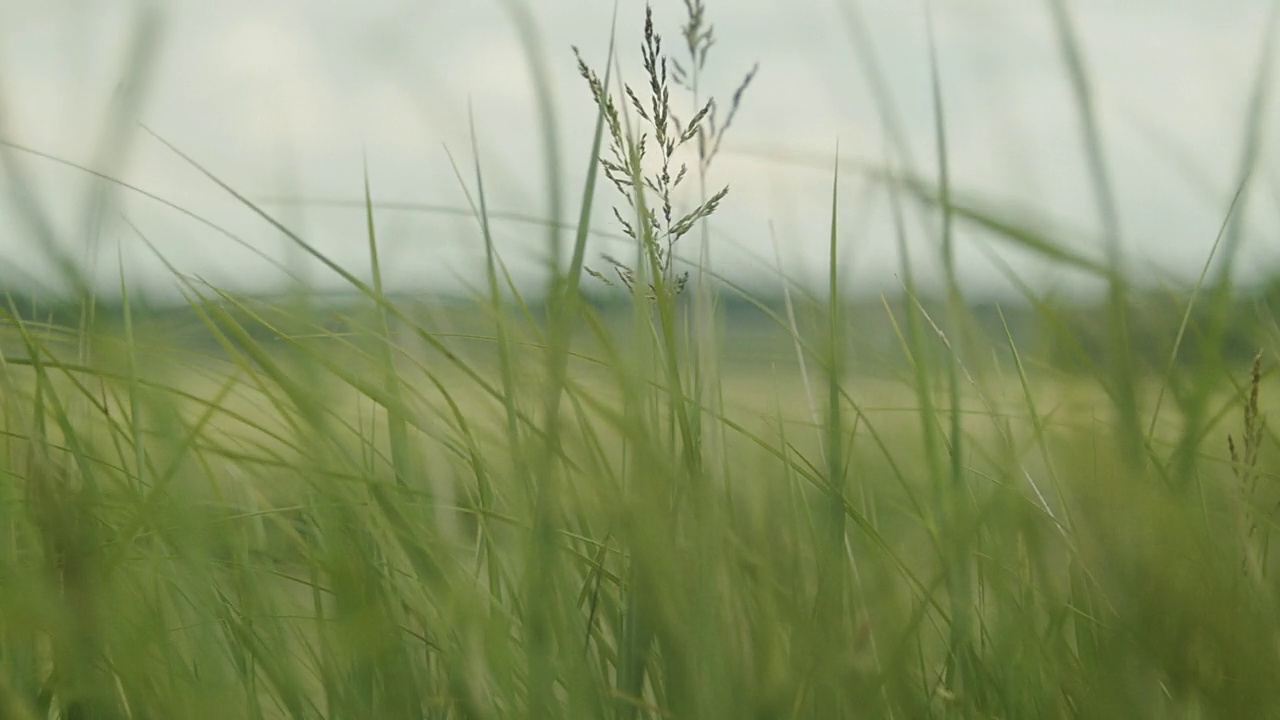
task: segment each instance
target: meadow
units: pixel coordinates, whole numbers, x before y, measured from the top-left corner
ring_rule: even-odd
[[[833,168],[827,285],[813,289],[778,276],[777,288],[741,287],[707,267],[707,225],[734,197],[700,185],[752,77],[720,105],[697,105],[684,120],[667,105],[672,86],[691,85],[711,43],[696,1],[672,51],[647,24],[642,34],[644,86],[617,90],[611,73],[580,59],[583,87],[600,111],[568,242],[548,233],[548,278],[537,298],[519,289],[493,242],[480,153],[459,163],[486,251],[485,284],[463,299],[384,293],[375,197],[365,193],[369,271],[341,267],[195,159],[188,162],[348,284],[340,302],[300,287],[276,298],[233,292],[170,268],[184,302],[175,310],[137,301],[124,281],[109,300],[82,286],[71,300],[7,299],[0,326],[0,718],[68,718],[1236,718],[1280,716],[1280,565],[1269,549],[1280,497],[1275,434],[1265,420],[1280,394],[1272,377],[1280,331],[1266,295],[1236,285],[1229,260],[1241,232],[1234,202],[1199,283],[1160,295],[1165,314],[1153,321],[1117,254],[1096,262],[1012,222],[951,200],[943,104],[935,85],[940,166],[927,178],[881,172],[889,198],[934,220],[946,284],[941,294],[920,290],[904,250],[898,295],[853,300],[840,277],[839,174]],[[953,261],[954,223],[973,222],[1047,261],[1092,274],[1106,292],[1082,306],[1035,296],[983,311],[963,296]],[[1084,73],[1061,3],[1057,13],[1104,217],[1110,201]],[[595,207],[610,204],[635,253],[596,261],[585,251]],[[590,277],[613,284],[606,301],[583,295]],[[676,71],[666,52],[693,57]]]

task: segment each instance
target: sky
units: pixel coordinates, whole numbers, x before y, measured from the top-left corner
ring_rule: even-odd
[[[496,248],[522,286],[537,288],[547,256],[548,232],[542,225],[509,218],[550,218],[552,186],[562,190],[561,222],[575,222],[590,156],[595,110],[572,48],[603,74],[613,29],[620,77],[639,91],[645,86],[639,49],[646,6],[637,0],[328,0],[136,0],[0,0],[0,251],[3,283],[49,282],[58,275],[55,249],[108,292],[122,281],[153,294],[172,292],[175,272],[238,290],[268,292],[296,279],[324,288],[341,288],[342,280],[204,174],[206,170],[358,277],[370,275],[362,197],[368,177],[386,283],[395,289],[458,292],[481,283],[485,243],[469,204],[476,199],[478,157]],[[932,15],[952,185],[958,197],[1044,228],[1071,250],[1101,259],[1105,243],[1076,103],[1047,0],[906,0],[705,0],[715,38],[700,86],[725,108],[745,73],[759,66],[707,177],[707,189],[731,188],[707,227],[711,267],[735,280],[776,285],[779,273],[809,284],[826,278],[837,152],[841,169],[835,199],[841,269],[848,292],[881,292],[899,287],[900,263],[891,192],[858,168],[893,168],[936,183],[938,166],[928,27]],[[1206,262],[1235,193],[1272,4],[1262,0],[1063,0],[1080,40],[1120,222],[1120,240],[1126,271],[1152,284],[1194,279]],[[957,227],[957,260],[964,288],[974,295],[1009,295],[1009,271],[1038,292],[1086,292],[1097,285],[961,222]],[[1239,273],[1254,279],[1276,272],[1280,175],[1276,173],[1273,109],[1266,105],[1255,174],[1244,206]],[[939,277],[939,216],[908,201],[903,217],[909,252],[926,283]],[[588,265],[608,269],[600,254],[628,255],[609,207],[623,200],[603,181],[597,188]],[[683,1],[655,0],[655,25],[672,57],[682,58]],[[697,259],[701,238],[694,232],[677,245],[684,259]],[[695,106],[677,87],[671,102],[687,118]],[[697,204],[697,182],[689,181],[678,207]],[[104,182],[88,169],[131,186]]]

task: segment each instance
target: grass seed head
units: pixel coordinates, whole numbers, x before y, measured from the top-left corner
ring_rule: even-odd
[[[579,68],[610,131],[609,157],[599,158],[606,176],[626,202],[634,221],[626,220],[616,205],[612,211],[627,237],[641,244],[642,256],[652,263],[660,277],[650,284],[650,294],[656,294],[659,287],[674,295],[684,289],[686,276],[673,273],[674,243],[715,212],[728,192],[727,185],[684,215],[677,215],[675,193],[688,175],[688,165],[676,158],[686,144],[695,141],[699,170],[704,176],[755,72],[754,67],[734,93],[728,118],[720,128],[715,128],[715,98],[699,101],[697,83],[713,40],[711,28],[705,25],[705,8],[700,0],[685,0],[687,20],[682,30],[690,60],[688,69],[663,54],[662,38],[655,28],[651,6],[647,5],[640,53],[648,87],[648,98],[642,98],[629,84],[621,84],[625,103],[646,130],[637,134],[625,131],[617,103],[575,48]],[[685,123],[671,107],[671,81],[691,92],[697,109]],[[637,273],[612,259],[606,258],[615,268],[623,284],[631,289]],[[647,163],[647,138],[651,132],[657,148],[657,156]],[[606,274],[587,268],[592,277],[604,279]]]

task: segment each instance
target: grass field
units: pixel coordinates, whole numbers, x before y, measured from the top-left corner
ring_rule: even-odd
[[[935,95],[941,165],[929,180],[885,174],[889,195],[935,219],[948,288],[925,303],[904,252],[901,296],[886,300],[877,323],[891,332],[872,339],[848,302],[834,261],[825,288],[786,287],[759,303],[769,334],[726,323],[720,297],[756,301],[688,259],[712,213],[733,211],[718,189],[690,191],[710,163],[751,76],[718,111],[680,121],[664,103],[664,49],[646,27],[643,64],[651,84],[628,94],[584,61],[580,70],[600,113],[572,244],[555,245],[545,296],[526,299],[510,281],[490,238],[481,163],[466,178],[487,252],[487,284],[461,308],[383,293],[374,199],[366,197],[371,275],[336,266],[265,211],[239,198],[347,282],[353,295],[338,305],[304,291],[277,301],[232,293],[175,271],[172,278],[188,302],[177,325],[129,298],[101,302],[86,288],[55,321],[12,300],[3,312],[0,377],[0,718],[186,718],[1236,718],[1280,716],[1280,567],[1269,546],[1280,498],[1275,435],[1265,421],[1280,394],[1272,377],[1280,326],[1260,325],[1255,363],[1226,350],[1235,298],[1229,256],[1181,294],[1167,364],[1140,367],[1131,344],[1131,286],[1119,263],[1086,263],[1066,248],[950,202],[942,95]],[[953,222],[973,220],[1049,260],[1093,273],[1108,289],[1093,317],[1103,341],[1068,371],[991,323],[976,324],[952,263]],[[594,264],[584,250],[597,192],[619,192],[617,223],[637,244],[633,257]],[[1064,7],[1054,2],[1104,216],[1110,201],[1083,73]],[[620,301],[607,313],[582,299],[580,284],[588,272],[613,282]],[[833,177],[829,258],[839,255],[838,175]],[[700,3],[689,2],[688,52],[699,53]],[[1036,306],[1048,327],[1063,308]],[[1063,329],[1055,353],[1079,343]],[[1223,254],[1240,229],[1227,222]],[[865,372],[890,347],[894,360]]]

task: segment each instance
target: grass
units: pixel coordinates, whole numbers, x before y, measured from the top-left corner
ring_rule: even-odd
[[[1064,4],[1052,2],[1112,254],[1101,264],[953,193],[949,178],[943,65],[932,57],[937,176],[929,181],[893,143],[879,175],[897,218],[903,292],[882,305],[897,342],[887,371],[860,373],[869,346],[839,271],[841,162],[833,157],[827,286],[818,291],[785,282],[782,309],[715,275],[704,222],[734,203],[728,188],[708,190],[708,170],[739,106],[749,113],[751,70],[722,109],[701,84],[713,37],[701,1],[685,0],[684,60],[669,59],[650,17],[644,25],[641,93],[578,61],[598,113],[570,248],[549,223],[550,268],[545,298],[526,298],[511,280],[490,232],[483,146],[476,142],[458,168],[485,246],[485,282],[464,313],[385,293],[374,192],[364,179],[369,276],[339,265],[176,147],[175,152],[348,283],[356,298],[334,306],[300,288],[285,301],[235,294],[169,267],[193,326],[177,334],[120,281],[119,305],[99,302],[79,278],[80,308],[67,323],[12,300],[4,310],[0,383],[0,716],[8,718],[403,718],[1268,717],[1280,713],[1277,561],[1269,546],[1278,504],[1276,437],[1265,419],[1277,396],[1271,369],[1280,328],[1263,322],[1253,365],[1224,362],[1233,289],[1229,266],[1189,290],[1167,361],[1145,371],[1128,345],[1132,303],[1083,59]],[[961,290],[952,255],[958,222],[975,223],[1005,242],[1108,280],[1101,350],[1084,353],[1058,307],[1028,292],[1027,300],[1076,367],[1070,375],[1016,340],[1007,323],[979,325]],[[904,236],[909,213],[935,220],[948,289],[942,300],[923,298]],[[769,363],[747,363],[721,303],[726,294],[760,306],[782,351]],[[614,218],[636,253],[595,271],[585,251],[599,183],[616,194]],[[613,282],[626,311],[606,313],[581,298],[582,272]],[[535,68],[540,50],[529,19],[514,10]],[[1256,145],[1262,104],[1255,102],[1247,146]],[[695,262],[676,247],[702,235]],[[195,351],[186,339],[197,330],[211,345]],[[31,203],[32,227],[52,227]],[[554,137],[549,103],[538,121]]]

